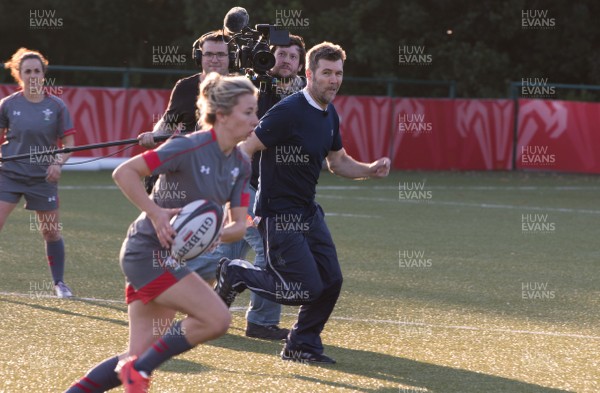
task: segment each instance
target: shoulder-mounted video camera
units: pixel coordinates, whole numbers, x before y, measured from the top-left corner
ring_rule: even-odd
[[[270,51],[270,45],[278,45],[285,46],[290,44],[289,31],[270,24],[256,24],[254,30],[248,26],[249,16],[246,10],[241,7],[234,7],[226,15],[224,21],[225,30],[230,34],[231,40],[235,46],[235,57],[234,68],[238,71],[249,76],[256,77],[261,79],[267,76],[267,71],[271,69],[275,64],[275,57]]]
[[[246,26],[240,33],[233,35],[232,39],[237,47],[235,59],[235,67],[241,71],[251,70],[256,74],[263,75],[275,65],[276,61],[274,56],[270,51],[270,45],[289,45],[289,31],[285,30],[281,30],[272,25],[266,24],[257,24],[255,29]]]

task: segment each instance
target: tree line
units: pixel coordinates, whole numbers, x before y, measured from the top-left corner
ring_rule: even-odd
[[[600,36],[600,3],[590,0],[575,2],[544,0],[478,0],[293,0],[285,2],[266,0],[203,2],[196,0],[26,0],[9,4],[7,0],[0,3],[0,54],[5,61],[20,46],[35,48],[46,54],[52,64],[91,66],[187,69],[191,75],[196,69],[191,54],[192,43],[201,34],[221,27],[226,13],[232,6],[241,6],[249,10],[250,24],[267,23],[288,27],[291,33],[301,35],[309,47],[325,40],[340,44],[347,52],[345,76],[366,78],[456,81],[457,97],[499,98],[508,96],[508,84],[512,81],[527,83],[534,81],[551,86],[557,83],[600,85]],[[71,72],[54,72],[58,82],[67,85],[121,86],[120,74]],[[393,96],[445,96],[449,92],[445,86],[394,84]],[[131,86],[170,88],[180,76],[136,74],[130,80]],[[364,83],[349,81],[342,87],[342,94],[386,95],[385,81]],[[597,99],[594,91],[557,89],[550,98]],[[0,83],[11,83],[10,77],[4,69],[0,74]]]

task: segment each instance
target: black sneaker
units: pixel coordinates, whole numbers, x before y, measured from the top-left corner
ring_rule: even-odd
[[[231,279],[231,275],[228,275],[228,267],[233,261],[224,257],[219,262],[217,268],[217,280],[214,289],[218,296],[224,301],[228,308],[229,308],[234,301],[237,295],[245,290],[246,286],[242,283],[238,283],[234,289]],[[238,264],[242,264],[246,263],[252,266],[250,263],[240,260],[235,260]]]
[[[215,277],[216,281],[215,285],[215,289],[216,291],[216,286],[218,283],[220,275],[222,265],[230,259],[223,257],[219,260],[219,261],[217,265],[216,273]]]
[[[281,328],[276,325],[270,325],[266,326],[247,322],[247,325],[245,335],[249,337],[270,340],[285,340],[289,333],[289,329]]]
[[[337,362],[335,360],[325,355],[312,353],[299,350],[289,350],[284,348],[281,353],[281,360],[300,362],[300,363],[321,364],[334,364]]]

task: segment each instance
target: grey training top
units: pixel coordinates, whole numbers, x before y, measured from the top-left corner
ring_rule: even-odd
[[[54,151],[58,149],[57,142],[64,137],[75,133],[70,114],[64,102],[58,97],[51,95],[46,95],[40,103],[34,103],[27,100],[22,91],[18,91],[0,100],[0,129],[7,128],[6,139],[1,148],[2,156],[6,157],[19,154],[33,153]],[[48,166],[54,161],[54,155],[31,155],[30,157],[15,161],[7,161],[0,164],[0,169],[5,175],[17,180],[24,180],[28,179],[41,180],[45,179]]]
[[[247,207],[249,203],[249,178],[251,173],[250,162],[237,146],[228,157],[219,148],[214,130],[175,136],[156,149],[145,152],[142,156],[153,175],[161,174],[150,196],[160,206],[166,208],[179,208],[198,199],[207,199],[222,205],[229,201],[231,207]],[[138,238],[141,242],[136,241],[136,247],[149,248],[161,248],[150,218],[143,211],[129,229],[128,239]]]

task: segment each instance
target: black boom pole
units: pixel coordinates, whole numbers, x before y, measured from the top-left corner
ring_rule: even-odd
[[[0,162],[12,161],[39,155],[53,155],[65,153],[69,153],[86,150],[108,147],[130,144],[134,144],[139,142],[137,138],[131,138],[133,139],[120,140],[116,141],[93,144],[71,147],[66,147],[61,149],[39,152],[21,154],[5,157],[0,157]],[[154,142],[160,142],[164,141],[170,137],[170,135],[166,135],[162,136],[154,136]]]

